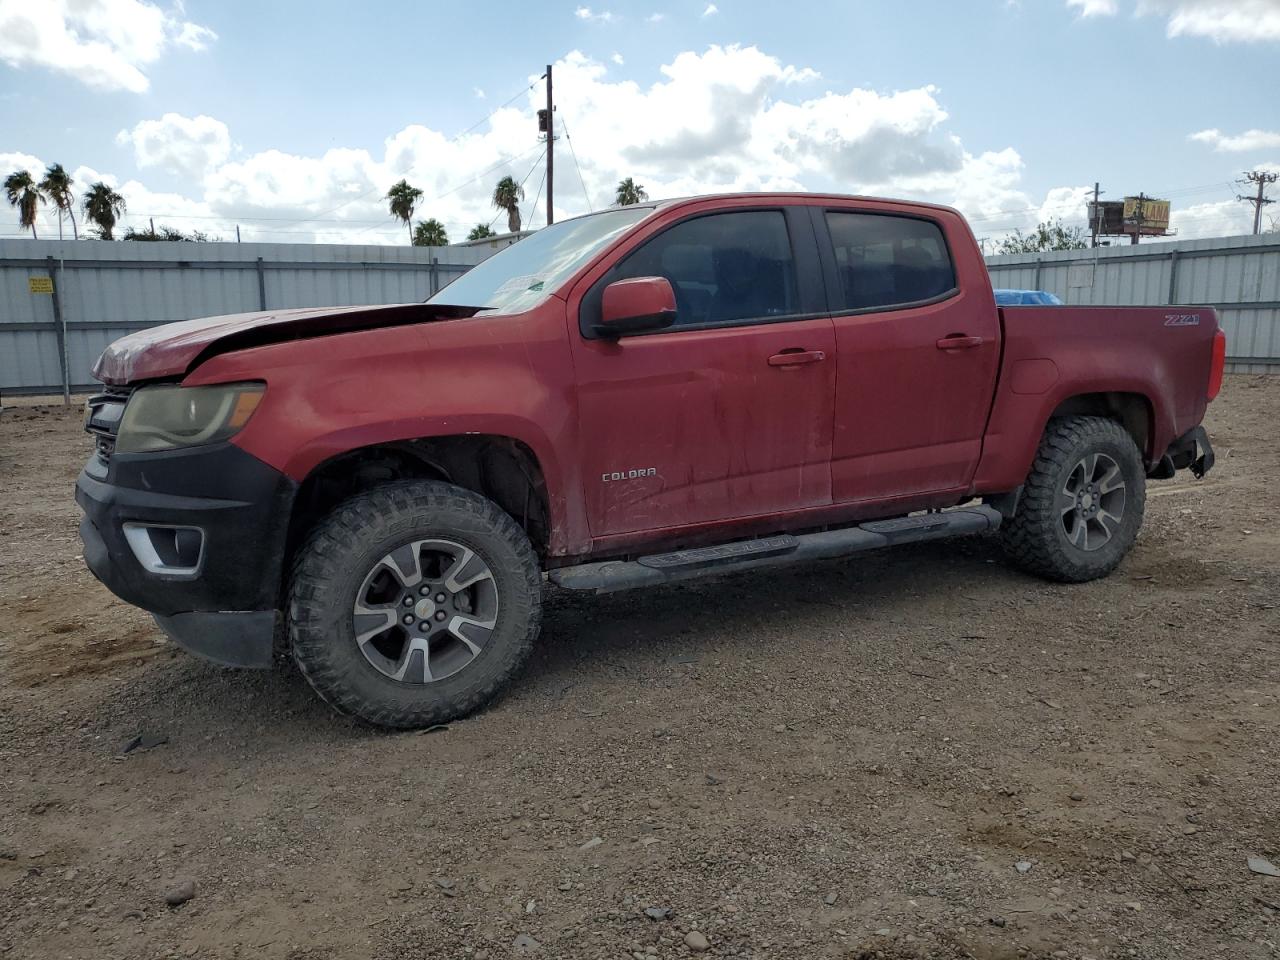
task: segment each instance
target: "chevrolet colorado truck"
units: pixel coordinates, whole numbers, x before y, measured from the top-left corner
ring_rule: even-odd
[[[424,303],[241,314],[154,327],[112,343],[93,368],[104,389],[87,402],[86,426],[96,446],[76,485],[86,565],[118,596],[149,611],[178,646],[223,664],[260,667],[290,656],[323,699],[342,711],[388,727],[420,727],[462,716],[492,699],[520,668],[538,634],[543,583],[598,593],[996,530],[1012,563],[1034,574],[1073,584],[1109,574],[1133,545],[1143,518],[1145,483],[1188,467],[1200,477],[1214,462],[1201,417],[1221,386],[1226,341],[1211,307],[997,307],[978,243],[956,210],[916,203],[806,193],[703,197],[629,206],[559,222],[484,261]]]

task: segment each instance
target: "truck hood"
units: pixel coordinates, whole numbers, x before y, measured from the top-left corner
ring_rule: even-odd
[[[111,385],[125,385],[136,381],[184,375],[204,360],[216,354],[288,340],[367,329],[469,317],[475,314],[479,308],[417,303],[372,306],[304,308],[237,314],[169,323],[136,332],[113,342],[99,357],[92,371],[96,379]]]

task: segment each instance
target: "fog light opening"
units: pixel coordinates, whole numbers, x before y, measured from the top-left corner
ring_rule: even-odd
[[[125,523],[123,527],[125,538],[141,566],[149,572],[169,576],[194,576],[199,570],[203,556],[204,544],[204,532],[200,528],[130,523]]]

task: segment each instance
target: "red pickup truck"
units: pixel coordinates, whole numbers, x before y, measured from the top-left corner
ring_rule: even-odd
[[[174,323],[120,339],[104,352],[93,371],[106,388],[87,402],[86,425],[97,445],[77,484],[87,565],[118,596],[151,612],[176,644],[223,664],[265,667],[288,654],[322,697],[338,709],[390,727],[417,727],[458,717],[489,701],[519,669],[538,633],[542,584],[599,592],[825,557],[934,538],[998,530],[1013,564],[1058,581],[1081,582],[1110,573],[1134,543],[1143,517],[1145,482],[1186,467],[1203,476],[1214,459],[1200,420],[1221,383],[1226,344],[1213,309],[1201,307],[997,307],[977,242],[956,210],[917,203],[807,194],[711,196],[630,206],[560,222],[491,257],[423,304],[277,311]]]

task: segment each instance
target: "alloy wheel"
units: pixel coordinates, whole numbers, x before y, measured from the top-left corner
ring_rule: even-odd
[[[366,660],[381,673],[395,681],[424,685],[442,680],[469,666],[481,653],[496,625],[498,613],[498,592],[492,569],[478,553],[461,543],[445,539],[423,539],[404,544],[378,560],[365,577],[357,593],[352,612],[355,639]]]
[[[1107,454],[1093,453],[1082,458],[1069,472],[1058,496],[1058,503],[1063,529],[1069,542],[1084,551],[1090,552],[1100,549],[1112,540],[1123,520],[1125,505],[1126,487],[1120,465]]]

